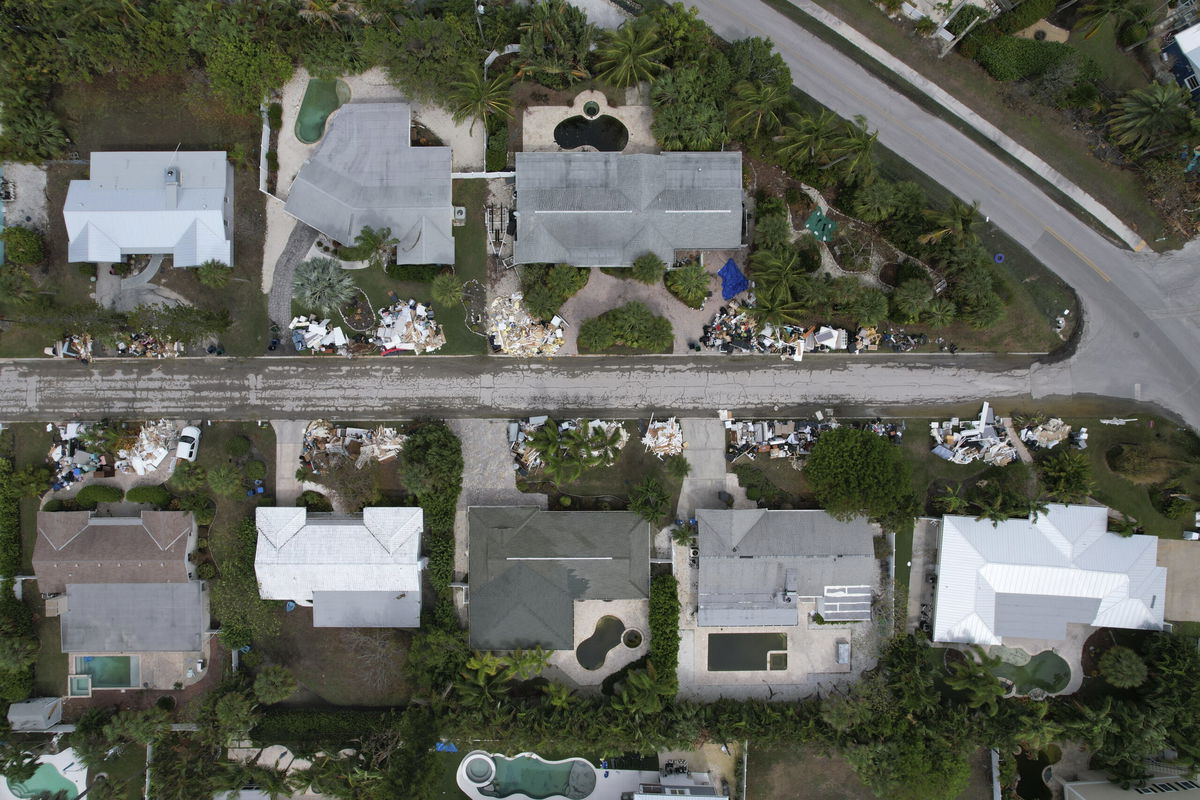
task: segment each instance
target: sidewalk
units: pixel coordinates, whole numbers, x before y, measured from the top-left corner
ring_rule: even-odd
[[[1146,249],[1146,242],[1107,208],[1045,162],[951,95],[877,45],[848,24],[810,0],[788,0],[793,6],[839,35],[859,50],[902,78],[1044,179],[1093,216],[1135,252]]]

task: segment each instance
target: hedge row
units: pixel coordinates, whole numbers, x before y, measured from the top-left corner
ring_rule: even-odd
[[[979,48],[977,60],[995,80],[1010,81],[1038,77],[1068,57],[1074,49],[1070,46],[1062,43],[1020,38],[1012,36],[1002,36],[985,43]]]
[[[20,573],[22,562],[19,499],[18,493],[13,485],[13,463],[6,459],[0,459],[0,577],[11,578]]]
[[[670,575],[660,575],[653,579],[650,587],[649,610],[650,643],[649,660],[663,685],[668,685],[677,690],[677,673],[680,638],[679,630],[680,608],[678,597],[678,583],[675,577]]]
[[[0,637],[7,639],[30,639],[36,644],[35,632],[30,609],[15,597],[12,579],[7,576],[0,581]],[[14,669],[0,669],[0,702],[16,702],[28,698],[33,692],[34,668],[32,660],[28,666]],[[19,540],[17,548],[19,562]]]
[[[164,508],[171,502],[172,496],[169,491],[160,485],[132,487],[126,494],[125,499],[130,503],[143,503],[153,505],[159,508]]]
[[[87,510],[94,510],[100,502],[120,502],[124,497],[124,493],[119,487],[115,486],[96,484],[90,484],[81,489],[75,498],[75,503],[79,508]]]

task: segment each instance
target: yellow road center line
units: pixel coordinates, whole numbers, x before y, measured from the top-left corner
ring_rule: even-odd
[[[1092,261],[1052,228],[1046,225],[1043,229],[1062,244],[1078,258],[1090,267],[1107,282],[1111,282],[1111,278]]]

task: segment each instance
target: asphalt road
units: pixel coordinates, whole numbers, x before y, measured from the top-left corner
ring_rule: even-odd
[[[979,144],[895,92],[850,59],[758,0],[688,0],[719,35],[729,40],[752,35],[770,37],[791,68],[798,88],[846,118],[862,113],[880,134],[878,141],[961,198],[979,201],[981,212],[1077,290],[1084,308],[1084,332],[1077,353],[1067,364],[1036,368],[1030,380],[1036,394],[1088,393],[1151,402],[1171,410],[1194,426],[1200,425],[1200,404],[1191,398],[1200,380],[1200,240],[1171,254],[1134,253],[1105,239],[1049,198],[1038,186]]]
[[[811,355],[801,364],[761,357],[601,357],[532,361],[493,357],[410,357],[390,359],[288,358],[231,359],[107,360],[84,366],[74,361],[27,360],[0,364],[0,421],[139,417],[203,417],[219,419],[271,419],[328,417],[377,420],[420,417],[512,417],[567,408],[594,415],[621,416],[698,412],[708,415],[723,407],[746,412],[808,412],[831,405],[865,411],[897,404],[974,402],[982,398],[1030,396],[1037,393],[1028,357],[924,356],[899,361],[885,356]]]

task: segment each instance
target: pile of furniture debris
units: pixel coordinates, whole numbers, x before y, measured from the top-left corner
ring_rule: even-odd
[[[319,474],[341,458],[353,459],[356,468],[361,469],[371,461],[383,462],[399,456],[407,437],[401,434],[394,428],[382,426],[371,429],[335,425],[325,420],[314,420],[308,424],[304,434],[300,459],[302,465],[311,469],[314,474]]]
[[[132,447],[119,449],[116,454],[115,468],[124,473],[133,473],[141,476],[156,470],[173,451],[178,441],[179,431],[175,424],[164,419],[144,423]]]
[[[73,358],[86,363],[90,361],[93,355],[92,350],[92,339],[88,334],[69,336],[63,340],[57,342],[51,346],[44,348],[44,354],[54,358]]]
[[[301,315],[294,318],[289,324],[295,349],[299,352],[311,349],[315,352],[349,355],[347,347],[349,340],[340,326],[332,326],[332,319],[319,320],[316,316]]]
[[[493,352],[523,357],[553,355],[562,344],[564,321],[557,315],[548,323],[534,319],[529,313],[523,301],[523,294],[519,292],[506,297],[499,297],[492,301],[489,309],[488,336]]]
[[[1053,418],[1041,423],[1025,425],[1018,433],[1019,438],[1029,446],[1041,449],[1051,449],[1063,442],[1068,442],[1074,447],[1081,450],[1087,447],[1088,432],[1085,427],[1073,432],[1071,425],[1067,424],[1060,418]]]
[[[830,326],[766,325],[759,326],[753,315],[753,301],[741,302],[734,300],[720,308],[710,324],[703,327],[700,345],[724,353],[750,353],[773,354],[799,361],[805,353],[843,351],[851,349],[847,330]],[[856,349],[865,349],[869,341],[864,341],[863,346]]]
[[[647,451],[652,453],[661,460],[668,457],[681,454],[687,445],[683,437],[682,428],[674,416],[666,420],[658,421],[651,420],[642,441]]]
[[[811,419],[774,420],[736,420],[728,410],[718,412],[726,430],[726,461],[733,463],[741,459],[754,460],[764,456],[770,459],[791,459],[793,468],[800,469],[805,458],[823,433],[844,426],[834,416],[831,408],[824,412],[816,411]],[[898,444],[902,441],[905,428],[904,421],[890,422],[878,420],[854,425]]]
[[[116,343],[117,356],[157,358],[177,357],[186,350],[184,343],[167,340],[161,340],[147,334],[133,333]]]
[[[978,419],[962,420],[956,417],[942,423],[930,422],[930,433],[934,443],[932,454],[957,464],[967,464],[977,460],[993,466],[1004,466],[1018,458],[1017,449],[1010,443],[1003,418],[997,417],[989,403],[984,402]]]
[[[436,351],[446,344],[445,333],[437,322],[432,308],[413,299],[406,302],[399,302],[379,310],[380,323],[373,341],[380,349],[382,355],[393,355],[405,352],[419,354]]]
[[[52,472],[51,489],[56,490],[64,489],[97,471],[104,477],[110,477],[115,474],[112,465],[108,463],[106,457],[88,452],[80,437],[90,427],[87,423],[69,422],[57,425],[48,424],[45,430],[54,434],[54,442],[48,453]]]

